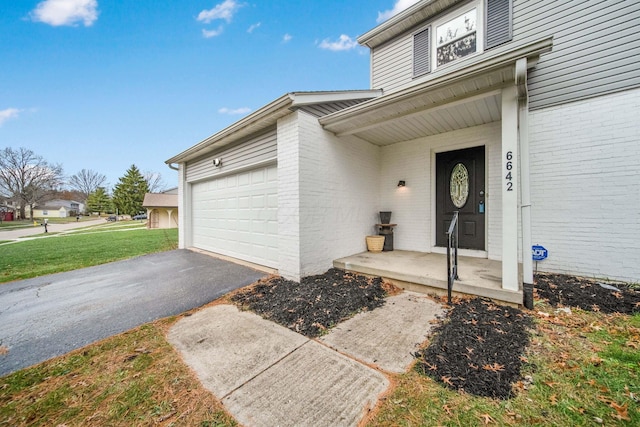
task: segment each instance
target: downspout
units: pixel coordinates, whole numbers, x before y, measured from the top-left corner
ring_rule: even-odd
[[[173,170],[178,171],[179,171],[179,167],[173,166],[173,164],[169,163],[167,163],[168,167]]]
[[[528,133],[528,99],[527,76],[527,58],[521,58],[516,61],[515,74],[515,80],[517,88],[518,98],[518,126],[520,149],[521,208],[522,230],[522,254],[523,276],[523,305],[529,309],[533,309],[533,265],[531,249],[532,248],[531,225],[531,203],[530,180],[530,157]]]

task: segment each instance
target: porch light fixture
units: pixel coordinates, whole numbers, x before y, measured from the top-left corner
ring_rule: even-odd
[[[213,163],[214,167],[220,167],[222,163],[222,159],[220,158],[215,158],[214,160],[213,158]]]
[[[397,185],[399,187],[405,187],[406,184],[404,180],[400,180]]]

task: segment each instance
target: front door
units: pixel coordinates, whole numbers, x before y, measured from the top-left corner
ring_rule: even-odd
[[[485,146],[440,153],[436,153],[436,246],[447,246],[447,238],[446,234],[455,211],[459,211],[459,248],[485,250],[485,164]]]

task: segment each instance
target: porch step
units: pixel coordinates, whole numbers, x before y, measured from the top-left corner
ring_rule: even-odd
[[[446,263],[446,256],[441,254],[406,251],[392,251],[379,253],[365,252],[333,261],[334,267],[348,271],[373,276],[379,276],[404,289],[424,293],[434,293],[442,295],[447,293]],[[459,257],[459,280],[454,281],[453,293],[486,297],[496,301],[510,304],[523,305],[523,290],[515,291],[502,289],[501,280],[501,262],[481,258],[465,257]]]

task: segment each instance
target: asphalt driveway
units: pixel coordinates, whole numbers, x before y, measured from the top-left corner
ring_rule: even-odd
[[[0,377],[16,371],[162,317],[175,315],[210,302],[230,291],[247,285],[265,276],[263,272],[186,250],[175,250],[87,268],[65,273],[61,273],[0,285],[0,345],[9,350],[5,355],[0,354]]]

